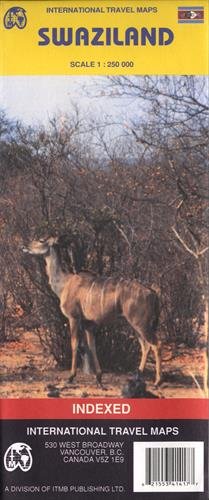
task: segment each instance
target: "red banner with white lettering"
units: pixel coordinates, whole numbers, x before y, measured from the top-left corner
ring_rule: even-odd
[[[2,420],[11,419],[17,420],[22,419],[91,419],[150,419],[154,420],[161,419],[209,419],[209,405],[207,399],[119,399],[101,398],[97,399],[73,398],[71,399],[4,399],[0,400],[0,417]]]

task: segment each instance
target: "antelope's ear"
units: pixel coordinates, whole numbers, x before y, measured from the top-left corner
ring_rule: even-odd
[[[49,246],[51,247],[52,246],[57,244],[58,242],[58,237],[50,237],[47,241]]]

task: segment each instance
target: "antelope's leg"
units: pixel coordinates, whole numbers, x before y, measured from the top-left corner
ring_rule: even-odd
[[[79,340],[79,328],[77,320],[71,317],[69,318],[71,337],[71,344],[72,358],[71,371],[69,381],[72,381],[76,374],[77,366],[77,355]]]
[[[148,354],[151,346],[150,345],[147,341],[141,338],[139,338],[139,340],[141,347],[142,353],[141,360],[139,365],[139,369],[142,373],[143,372],[146,364]]]
[[[98,383],[101,384],[102,374],[101,368],[97,357],[95,341],[94,335],[91,331],[87,330],[85,330],[86,332],[86,336],[89,349],[92,356],[93,361],[96,374],[96,378]]]
[[[151,343],[151,347],[153,351],[155,356],[156,368],[156,376],[155,383],[156,387],[161,381],[161,342],[157,341],[159,342],[156,345],[152,344]]]

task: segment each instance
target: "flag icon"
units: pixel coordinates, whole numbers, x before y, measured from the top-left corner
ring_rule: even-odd
[[[204,23],[204,7],[199,7],[193,6],[191,7],[178,7],[178,23],[182,23],[183,24],[187,23],[191,23],[195,24]]]

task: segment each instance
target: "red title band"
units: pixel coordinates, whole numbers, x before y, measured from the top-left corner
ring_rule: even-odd
[[[125,420],[138,419],[149,419],[153,420],[162,419],[185,419],[209,419],[209,407],[207,399],[131,399],[113,399],[107,398],[88,399],[73,398],[71,399],[4,399],[0,400],[0,417],[2,420],[7,419],[35,419],[86,419],[121,419]]]

